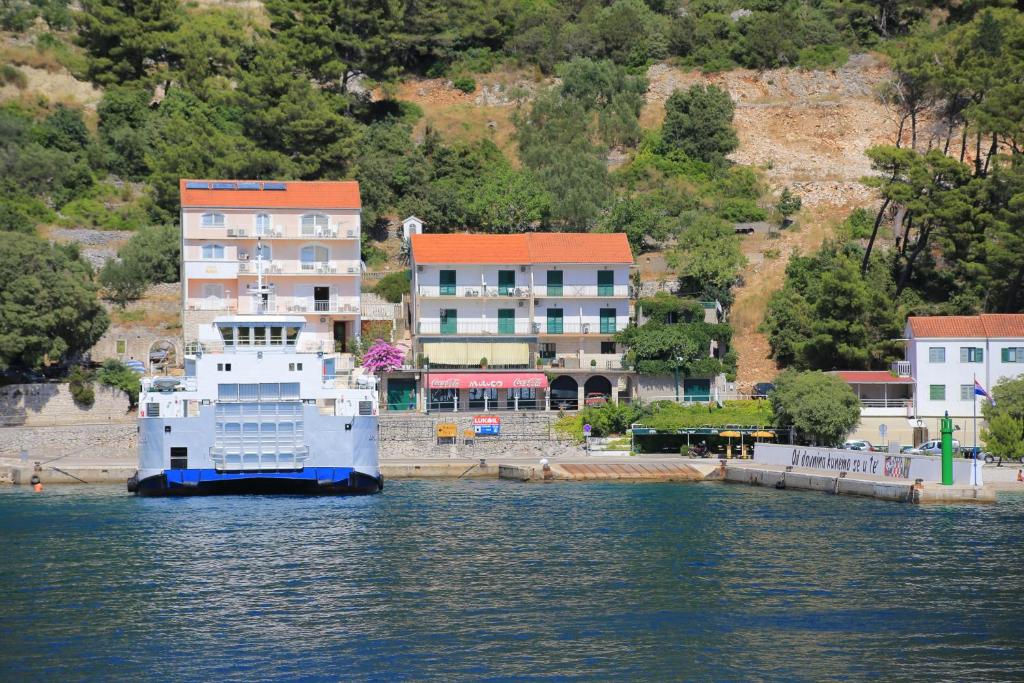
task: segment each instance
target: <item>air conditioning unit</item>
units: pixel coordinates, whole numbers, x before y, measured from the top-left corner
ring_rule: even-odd
[[[518,306],[521,308],[525,306],[525,302],[521,300],[518,302]]]
[[[520,266],[520,271],[521,273],[525,273],[527,269],[526,266]]]
[[[246,232],[244,229],[240,229],[236,232],[238,232],[238,236],[242,237],[246,236]]]
[[[346,271],[351,274],[357,273],[357,268],[353,266],[349,266]]]
[[[351,238],[356,236],[356,231],[352,229],[350,229],[346,231],[346,236]]]
[[[581,328],[583,334],[589,334],[590,330],[590,324],[583,324]]]
[[[229,228],[228,230],[227,228],[227,236],[231,237],[235,237],[236,233],[235,229],[233,229]]]
[[[417,272],[423,272],[423,267],[422,265],[418,265],[417,268]]]

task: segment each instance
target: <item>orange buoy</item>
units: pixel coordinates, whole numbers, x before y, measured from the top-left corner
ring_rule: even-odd
[[[36,475],[32,475],[30,482],[35,492],[42,492],[43,489],[40,478]]]

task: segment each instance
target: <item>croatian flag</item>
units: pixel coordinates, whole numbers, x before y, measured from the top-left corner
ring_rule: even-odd
[[[995,405],[995,401],[976,378],[974,384],[974,392],[976,396],[982,396],[988,399],[993,406]]]

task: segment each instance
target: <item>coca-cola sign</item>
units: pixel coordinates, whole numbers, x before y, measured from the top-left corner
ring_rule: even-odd
[[[548,386],[546,375],[539,373],[496,373],[429,373],[427,385],[432,389],[540,389]]]

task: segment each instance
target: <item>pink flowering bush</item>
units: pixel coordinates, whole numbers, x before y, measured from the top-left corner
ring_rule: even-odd
[[[400,369],[404,361],[405,353],[401,348],[390,344],[382,339],[377,339],[366,351],[362,357],[362,367],[374,374],[381,374]]]

